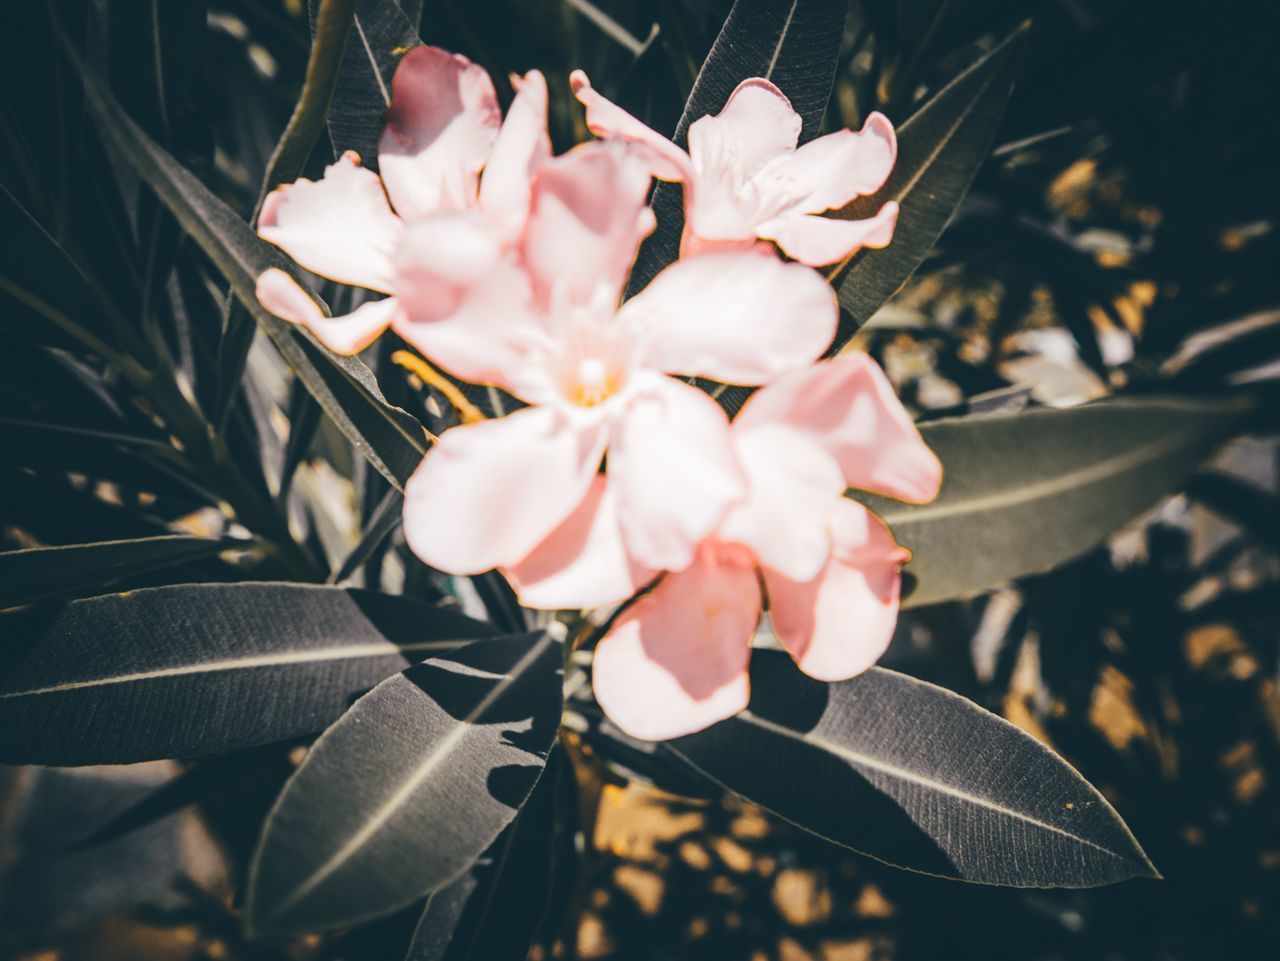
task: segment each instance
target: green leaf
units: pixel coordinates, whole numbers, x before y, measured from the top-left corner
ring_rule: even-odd
[[[740,81],[761,76],[774,82],[786,95],[803,121],[800,143],[806,142],[818,134],[831,91],[850,0],[793,0],[788,4],[775,0],[736,0],[696,79],[672,140],[684,148],[690,124],[705,115],[719,113]],[[628,281],[627,296],[632,296],[677,257],[683,222],[682,191],[677,184],[657,183],[651,204],[659,224],[642,246]]]
[[[970,881],[1024,887],[1088,887],[1158,874],[1126,826],[1104,797],[1063,760],[1024,731],[948,690],[878,667],[844,683],[826,684],[809,679],[782,652],[756,651],[752,660],[752,697],[748,710],[703,732],[670,742],[671,750],[728,789],[821,837],[905,869]]]
[[[0,553],[0,609],[52,597],[93,593],[99,588],[128,577],[168,566],[174,566],[236,548],[248,546],[250,542],[230,538],[216,539],[182,535],[167,535],[64,546],[44,547]]]
[[[377,170],[377,148],[392,87],[392,78],[401,56],[409,48],[421,43],[415,25],[394,0],[359,0],[354,13],[354,27],[340,66],[335,94],[327,120],[335,157],[351,149],[360,155],[364,165]],[[313,25],[318,23],[316,0],[311,1]]]
[[[914,583],[904,603],[917,606],[970,595],[1019,577],[1050,569],[1088,550],[1180,485],[1213,450],[1232,435],[1249,404],[1241,399],[1138,397],[1108,399],[1069,409],[1035,409],[1011,415],[992,415],[939,420],[920,425],[923,438],[943,462],[944,480],[940,496],[929,505],[911,506],[861,493],[854,495],[878,513],[914,556],[905,569]]]
[[[177,904],[174,892],[195,877],[214,879],[222,872],[223,856],[214,849],[193,843],[194,818],[178,817],[150,825],[131,838],[108,842],[94,850],[75,850],[76,844],[122,809],[137,803],[170,775],[163,765],[139,768],[101,767],[85,769],[34,768],[7,769],[0,773],[0,847],[5,857],[0,872],[0,907],[5,957],[23,957],[23,944],[39,943],[53,931],[82,930],[101,924],[103,917],[145,914]],[[138,958],[151,952],[126,950],[126,957]],[[90,948],[101,959],[105,954]]]
[[[269,162],[259,202],[260,207],[265,194],[282,182],[294,180],[302,172],[313,147],[325,125],[349,40],[357,0],[320,0],[314,20],[312,44],[302,91],[288,124]]]
[[[317,139],[324,128],[345,47],[348,41],[356,0],[318,0],[312,44],[302,91],[288,123],[270,158],[259,192],[251,222],[256,225],[263,205],[270,192],[284,182],[295,180],[303,171]],[[224,308],[223,336],[219,342],[216,409],[218,423],[223,422],[241,379],[253,340],[253,325],[247,312],[229,297]]]
[[[361,566],[366,563],[373,554],[402,522],[403,508],[403,495],[394,490],[388,490],[376,506],[365,524],[360,540],[338,569],[330,575],[329,583],[341,583],[352,577]]]
[[[3,275],[15,282],[20,280],[23,287],[64,314],[74,317],[92,316],[91,310],[99,301],[98,288],[71,254],[46,229],[4,184],[0,182],[0,224],[6,233],[8,253]]]
[[[553,887],[552,869],[555,858],[557,791],[554,761],[566,763],[562,752],[548,761],[547,770],[521,811],[483,855],[456,880],[429,895],[404,961],[481,961],[526,958],[548,910]]]
[[[281,795],[267,822],[251,869],[245,923],[253,934],[282,934],[338,928],[393,911],[458,878],[499,835],[527,799],[539,777],[558,730],[562,706],[560,646],[543,632],[475,643],[449,655],[433,658],[385,681],[359,701],[318,740]]]
[[[151,188],[230,283],[234,293],[268,335],[329,416],[368,461],[393,484],[401,488],[426,450],[423,428],[408,413],[386,402],[368,368],[355,358],[337,357],[315,342],[309,333],[267,312],[257,301],[255,290],[256,278],[269,267],[292,268],[275,249],[261,241],[243,220],[145,134],[121,108],[94,73],[81,65],[87,102],[98,121],[102,136],[128,157]]]
[[[881,191],[845,207],[837,216],[853,219],[872,216],[887,201],[896,200],[901,208],[892,244],[882,250],[863,250],[830,271],[842,307],[840,327],[829,353],[834,355],[910,276],[929,253],[956,209],[989,151],[1017,72],[1019,53],[1029,25],[1024,24],[935,94],[898,128],[898,156],[893,172]]]
[[[0,616],[0,657],[14,656],[14,666],[0,680],[0,763],[73,765],[118,763],[219,753],[314,733],[340,716],[355,696],[429,652],[447,650],[488,633],[487,627],[458,614],[409,599],[341,588],[268,583],[175,585],[75,601],[57,609],[33,608]]]
[[[75,845],[76,850],[92,849],[142,830],[179,812],[185,808],[224,796],[228,792],[256,783],[269,783],[271,779],[283,779],[293,768],[287,757],[295,745],[289,740],[207,758],[192,764],[129,806],[117,810],[105,823],[82,835]]]

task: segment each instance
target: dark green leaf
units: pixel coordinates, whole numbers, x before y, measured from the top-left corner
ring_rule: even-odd
[[[123,763],[165,757],[190,757],[253,746],[318,731],[342,714],[352,698],[428,652],[450,649],[488,632],[485,626],[459,615],[408,599],[340,588],[267,583],[170,586],[75,601],[57,609],[33,608],[0,616],[0,662],[8,665],[0,682],[0,763],[76,764]]]
[[[849,681],[827,685],[805,677],[784,653],[757,650],[752,657],[752,699],[748,710],[703,732],[671,742],[671,749],[722,785],[815,834],[894,865],[926,873],[977,882],[1026,887],[1089,887],[1158,874],[1117,813],[1072,767],[1024,731],[946,689],[877,667]]]
[[[393,76],[400,58],[407,49],[420,43],[416,26],[394,0],[359,0],[354,15],[354,26],[341,63],[332,105],[328,115],[328,126],[335,157],[348,150],[357,152],[366,166],[377,170],[377,147],[390,97]],[[316,23],[316,0],[312,0],[312,22]]]
[[[184,165],[200,174],[207,170],[214,153],[205,80],[208,75],[204,41],[208,12],[203,1],[175,4],[145,3],[103,5],[100,9],[105,33],[99,42],[91,30],[87,45],[91,53],[106,53],[111,88],[121,104],[147,134]],[[110,166],[128,209],[141,261],[143,285],[140,313],[144,324],[159,332],[164,324],[159,315],[168,277],[181,248],[179,226],[150,191],[139,190],[138,174],[125,158],[113,155]]]
[[[561,706],[561,648],[549,636],[539,633],[478,642],[448,655],[433,658],[385,681],[364,697],[320,738],[285,789],[268,820],[251,869],[245,925],[256,934],[328,930],[391,912],[458,878],[495,839],[524,803],[542,771],[559,726]]]
[[[379,502],[366,523],[359,542],[339,568],[330,578],[330,583],[342,583],[352,576],[360,566],[366,562],[386,539],[402,522],[403,495],[398,491],[390,488]]]
[[[837,215],[852,218],[869,217],[887,201],[896,200],[901,208],[892,244],[883,250],[864,250],[830,272],[842,306],[840,327],[829,353],[836,353],[905,281],[926,257],[962,199],[989,150],[1018,70],[1018,55],[1028,26],[1023,25],[935,94],[898,128],[898,157],[889,181],[877,194],[856,201]]]
[[[74,844],[77,851],[101,846],[145,828],[195,804],[207,802],[235,788],[243,790],[246,783],[268,784],[274,776],[281,781],[293,770],[287,756],[295,744],[286,741],[216,756],[190,766],[132,804],[112,815],[110,819],[82,837]]]
[[[319,0],[314,16],[313,38],[303,88],[289,121],[269,160],[255,206],[252,222],[255,226],[266,198],[277,186],[300,176],[325,123],[351,27],[356,0]],[[240,381],[252,343],[254,326],[249,315],[234,298],[228,298],[224,307],[223,336],[219,344],[216,410],[220,423]]]
[[[303,336],[295,329],[283,331],[293,336],[291,340],[280,339],[275,341],[288,362],[299,374],[329,416],[373,467],[397,489],[401,490],[425,453],[428,445],[423,427],[403,409],[392,405],[385,399],[371,370],[357,358],[335,356],[309,336]]]
[[[556,835],[556,780],[552,760],[525,806],[486,852],[462,876],[429,896],[406,956],[406,961],[488,961],[492,959],[517,959],[526,957],[546,913],[552,889],[553,847]]]
[[[0,226],[5,231],[7,253],[3,275],[21,283],[23,287],[65,314],[83,316],[86,307],[97,303],[95,283],[72,256],[20,202],[4,184],[0,184]]]
[[[757,76],[772,80],[787,96],[803,121],[801,143],[817,135],[830,95],[850,0],[736,0],[696,79],[673,138],[676,143],[685,147],[688,128],[697,119],[720,111],[737,85],[743,80]],[[659,183],[655,189],[651,205],[658,219],[658,226],[641,248],[628,283],[628,297],[638,292],[659,270],[676,259],[683,222],[682,191],[678,185]]]
[[[1243,400],[1157,397],[1112,398],[1070,409],[1037,409],[1011,415],[992,415],[939,420],[921,425],[921,435],[942,461],[945,475],[941,494],[931,505],[911,506],[863,494],[856,495],[886,520],[899,541],[914,552],[906,570],[914,584],[904,603],[910,607],[966,596],[1020,577],[1052,568],[1091,548],[1181,484],[1213,450],[1230,436],[1249,405]]]
[[[160,536],[74,545],[36,548],[0,553],[0,609],[51,597],[95,593],[97,589],[134,575],[216,554],[222,551],[247,546],[248,542],[231,539],[215,539],[183,535]]]
[[[193,496],[195,480],[177,458],[173,447],[155,438],[108,429],[104,430],[73,423],[60,423],[0,417],[0,443],[10,448],[10,466],[35,469],[42,477],[50,478],[65,470],[98,480],[109,480],[129,490],[144,490],[177,507],[183,515],[208,503],[202,496]],[[52,543],[68,540],[37,538]],[[82,533],[69,539],[73,541],[86,535]],[[90,413],[82,407],[76,414]]]
[[[291,388],[288,409],[286,415],[289,426],[288,438],[281,459],[280,481],[277,500],[286,505],[298,467],[310,449],[321,421],[322,411],[311,394],[295,381]]]
[[[269,162],[259,200],[259,208],[267,192],[282,183],[296,179],[301,173],[330,112],[332,99],[338,82],[351,31],[357,0],[319,0],[314,18],[312,45],[302,92],[287,126]]]
[[[337,357],[323,348],[307,333],[269,313],[256,301],[255,280],[268,267],[290,268],[280,254],[258,238],[244,221],[155,143],[122,110],[92,71],[83,71],[86,95],[104,137],[120,149],[232,286],[232,290],[266,332],[333,421],[380,473],[401,487],[427,448],[421,426],[406,412],[387,403],[368,368],[355,358]]]
[[[64,543],[88,536],[103,540],[130,539],[142,536],[162,536],[169,530],[160,519],[130,506],[111,503],[100,499],[92,492],[77,487],[60,474],[37,475],[12,467],[0,471],[0,506],[0,524],[17,528],[43,543]]]
[[[105,917],[192,909],[187,887],[194,876],[215,881],[226,871],[222,856],[206,844],[192,842],[202,830],[194,819],[174,818],[152,823],[133,836],[89,850],[74,850],[76,842],[111,818],[119,810],[141,800],[168,774],[163,764],[139,768],[101,767],[86,769],[33,768],[0,770],[0,849],[5,852],[0,864],[0,945],[6,959],[27,955],[24,945],[40,943],[54,931],[84,930],[100,925]],[[126,957],[137,958],[150,952],[126,948]],[[111,951],[90,948],[91,956],[102,957]]]

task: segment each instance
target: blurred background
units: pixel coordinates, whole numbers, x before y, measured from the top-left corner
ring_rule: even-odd
[[[581,872],[565,892],[565,922],[547,958],[758,961],[1275,958],[1280,934],[1280,466],[1273,419],[1231,444],[1180,493],[1078,561],[974,600],[906,612],[885,664],[961,692],[1053,746],[1109,797],[1165,877],[1086,891],[1024,891],[966,885],[907,873],[828,845],[739,801],[682,796],[683,783],[643,783],[581,745],[575,753],[585,842]],[[900,124],[921,101],[1028,18],[1033,23],[1014,91],[989,158],[932,256],[855,343],[879,359],[919,418],[1039,404],[1065,407],[1121,390],[1213,391],[1249,382],[1268,392],[1280,370],[1280,177],[1280,14],[1258,0],[857,0],[852,6],[826,126],[857,126],[875,108]],[[234,911],[235,889],[267,806],[291,768],[288,751],[266,749],[190,765],[165,762],[106,769],[0,769],[0,957],[39,961],[259,958],[400,958],[416,911],[339,938],[262,945],[243,942]],[[425,41],[470,55],[498,78],[537,66],[549,75],[552,134],[558,151],[587,136],[566,76],[581,65],[604,93],[662,132],[673,130],[695,75],[731,4],[722,0],[432,0],[402,3]],[[165,131],[176,154],[246,216],[300,88],[310,40],[303,0],[214,1],[187,40],[190,61],[162,66],[183,129]],[[45,3],[7,10],[0,67],[4,134],[33,148],[0,156],[0,181],[16,190],[72,198],[85,209],[106,203],[90,172],[24,163],[86,123],[76,112],[74,78],[56,56]],[[115,488],[53,463],[67,490],[49,487],[50,450],[6,424],[0,526],[6,548],[66,541],[66,527],[108,529],[123,509],[140,508]],[[0,398],[21,406],[45,373],[22,342],[23,312],[7,301],[0,325],[15,345],[0,356]],[[295,484],[350,500],[349,481],[301,451]],[[394,540],[370,576],[412,584],[414,561]],[[387,397],[412,409],[424,400],[402,372],[384,363],[380,380]],[[147,505],[199,529],[209,518],[183,509],[182,490],[158,490]],[[255,375],[285,408],[293,395],[265,355],[250,355]],[[114,69],[137,53],[121,27],[103,52]],[[121,97],[144,123],[151,90],[129,89],[123,68]],[[81,241],[109,260],[112,237],[87,227]],[[315,514],[307,519],[321,541],[341,522]],[[359,495],[372,504],[382,494],[371,481]],[[181,793],[163,787],[184,770]]]

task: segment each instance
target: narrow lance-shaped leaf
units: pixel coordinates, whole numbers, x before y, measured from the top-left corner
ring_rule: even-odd
[[[296,179],[303,171],[317,139],[325,124],[352,22],[356,0],[317,0],[317,9],[313,11],[313,39],[302,90],[289,121],[268,162],[251,220],[256,225],[267,196],[280,184]],[[254,324],[250,315],[234,297],[228,297],[223,312],[223,331],[218,353],[216,411],[221,422],[234,398],[253,340]]]
[[[829,353],[836,353],[922,263],[950,219],[988,153],[1016,75],[1020,49],[1027,30],[1025,23],[934,95],[898,128],[898,158],[889,180],[877,194],[856,200],[837,215],[855,220],[873,215],[887,201],[896,200],[901,208],[892,244],[882,250],[863,250],[830,271],[842,307],[840,327]]]
[[[563,754],[549,758],[547,769],[525,806],[484,854],[458,878],[429,896],[404,961],[479,961],[526,957],[547,912],[552,891],[553,846],[556,840],[557,763],[566,763]]]
[[[105,53],[113,90],[126,110],[139,121],[142,129],[189,168],[204,172],[210,167],[214,152],[206,78],[209,72],[204,54],[207,29],[207,5],[198,2],[177,4],[144,3],[105,5],[98,7],[105,29],[101,42],[88,37],[89,48]],[[109,162],[126,202],[141,256],[143,287],[141,309],[146,323],[165,297],[163,292],[181,248],[179,225],[151,192],[139,190],[138,177],[127,160],[117,156]]]
[[[485,625],[414,600],[340,588],[268,583],[169,586],[75,601],[59,608],[38,607],[0,616],[0,763],[76,765],[120,763],[225,752],[317,732],[342,714],[353,697],[417,660],[489,633]]]
[[[358,701],[316,744],[287,785],[268,819],[251,869],[245,924],[255,934],[298,933],[342,927],[395,910],[456,879],[488,848],[524,803],[540,775],[558,730],[562,706],[561,649],[547,634],[537,633],[475,643],[448,655],[433,658],[385,681]]]
[[[4,184],[0,182],[0,224],[6,236],[6,258],[0,281],[20,282],[23,287],[63,313],[76,318],[93,317],[93,312],[85,305],[95,305],[99,300],[95,282],[85,274],[83,268]]]
[[[314,5],[312,49],[301,95],[287,126],[270,160],[263,185],[263,195],[279,184],[297,177],[302,171],[314,144],[325,124],[326,116],[332,111],[331,102],[340,76],[345,51],[348,47],[357,0],[318,0]]]
[[[736,0],[696,79],[672,139],[684,148],[689,126],[702,116],[718,113],[740,81],[757,76],[771,80],[783,91],[803,120],[801,144],[817,135],[832,87],[850,0]],[[641,248],[628,283],[627,296],[635,295],[659,270],[676,259],[683,224],[682,193],[680,186],[660,182],[655,188],[651,204],[657,218],[657,227]]]
[[[820,836],[902,868],[970,881],[1024,887],[1089,887],[1158,874],[1122,820],[1100,793],[1063,760],[1024,731],[948,690],[877,667],[849,681],[827,685],[805,677],[783,653],[757,650],[752,658],[752,698],[748,710],[721,724],[671,743],[671,749],[723,786]]]
[[[356,546],[329,579],[329,583],[342,583],[354,575],[358,568],[367,561],[402,522],[403,495],[393,489],[387,491],[375,508],[366,523],[360,539]]]
[[[183,809],[247,787],[282,779],[293,769],[288,757],[296,745],[291,741],[283,741],[211,757],[192,764],[134,803],[117,811],[104,823],[84,833],[74,846],[80,850],[98,847],[146,828],[175,814]]]
[[[427,449],[422,427],[406,412],[387,403],[369,369],[356,358],[337,357],[318,345],[308,333],[272,315],[258,303],[255,291],[256,278],[269,267],[291,268],[281,255],[258,238],[244,221],[153,141],[130,119],[92,71],[82,70],[87,101],[104,136],[135,164],[140,174],[230,283],[233,291],[267,334],[335,423],[370,463],[397,487],[402,486]]]
[[[328,115],[328,127],[335,158],[350,149],[358,153],[367,167],[377,170],[377,147],[390,97],[392,78],[400,58],[407,49],[420,43],[415,24],[394,0],[359,0],[355,9],[352,33],[341,62],[333,102]],[[311,0],[310,8],[313,26],[317,21],[318,0]]]
[[[152,537],[30,549],[0,553],[0,609],[51,597],[91,593],[97,588],[114,583],[127,577],[213,555],[226,550],[249,546],[249,542],[229,538],[223,539],[178,535],[164,535]]]
[[[545,632],[482,641],[415,666],[373,688],[317,741],[271,811],[252,865],[245,924],[255,935],[312,932],[346,926],[393,911],[458,878],[501,833],[532,792],[555,740],[561,716],[561,648]]]
[[[943,462],[944,480],[940,497],[922,507],[856,494],[888,523],[897,539],[914,553],[906,568],[911,586],[904,604],[917,606],[969,595],[1056,566],[1089,549],[1180,485],[1206,457],[1232,434],[1250,405],[1247,399],[1153,397],[1113,398],[1070,409],[1037,409],[1011,415],[992,415],[940,420],[920,425],[922,436]]]

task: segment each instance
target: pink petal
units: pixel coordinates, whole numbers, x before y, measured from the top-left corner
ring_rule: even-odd
[[[576,69],[570,76],[570,84],[575,96],[586,108],[586,123],[589,130],[600,138],[622,140],[632,144],[646,161],[653,177],[667,181],[689,181],[692,172],[690,158],[685,151],[602,96],[592,87],[586,73]]]
[[[774,181],[792,192],[800,191],[792,209],[799,213],[816,213],[845,206],[857,197],[873,194],[884,185],[894,165],[897,145],[893,126],[884,115],[877,112],[870,115],[861,131],[841,130],[816,139],[777,159],[761,172],[761,181]]]
[[[732,508],[718,530],[719,539],[749,547],[761,565],[769,567],[801,582],[816,577],[829,558],[831,547],[829,516],[832,504],[842,497],[846,486],[834,458],[809,438],[782,424],[750,431],[734,432],[736,453],[748,480],[748,499]]]
[[[771,160],[795,150],[802,126],[802,120],[783,93],[772,83],[762,78],[752,78],[740,82],[719,114],[698,119],[689,128],[689,152],[699,180],[732,180],[741,183],[749,179]]]
[[[277,268],[270,268],[258,277],[255,292],[262,306],[276,316],[308,327],[321,343],[334,352],[346,355],[356,354],[373,342],[399,315],[399,303],[394,297],[367,302],[348,315],[330,318],[325,316],[318,305],[289,274]]]
[[[687,735],[731,716],[746,707],[749,699],[748,663],[751,639],[760,618],[760,594],[755,572],[749,565],[719,563],[709,550],[688,570],[666,576],[653,591],[623,611],[597,648],[593,668],[593,685],[597,701],[617,727],[637,738],[656,740]]]
[[[736,194],[718,183],[708,183],[689,195],[686,205],[687,219],[681,242],[680,255],[685,256],[716,249],[744,249],[754,245],[756,220],[750,215],[752,211],[739,205]]]
[[[624,547],[613,498],[605,476],[597,475],[583,500],[568,518],[522,560],[504,571],[525,607],[548,610],[592,608],[615,604],[627,599],[659,572],[638,564],[628,557]]]
[[[475,207],[479,174],[491,154],[502,120],[493,84],[484,69],[464,57],[430,46],[417,46],[402,57],[393,78],[392,96],[379,146],[379,165],[384,183],[398,214],[407,219]]]
[[[531,212],[524,240],[524,256],[532,274],[540,304],[550,305],[554,297],[560,309],[593,303],[613,307],[641,241],[653,227],[653,215],[645,203],[651,179],[646,166],[622,146],[606,143],[585,144],[543,165],[535,176]]]
[[[635,325],[648,342],[651,364],[667,372],[710,377],[723,383],[757,385],[815,361],[831,341],[837,328],[838,310],[833,290],[820,275],[804,266],[782,263],[765,244],[752,249],[712,251],[682,258],[658,274],[643,291],[621,307],[618,322]]]
[[[628,551],[638,562],[656,569],[679,570],[691,563],[696,546],[720,523],[730,505],[745,495],[744,481],[732,449],[728,420],[722,409],[705,393],[681,382],[646,370],[633,375],[636,393],[628,402],[609,451],[608,472],[617,496],[619,518]]]
[[[338,282],[386,293],[393,289],[394,279],[392,260],[404,226],[391,210],[377,175],[361,166],[358,154],[348,151],[326,169],[321,181],[301,180],[278,188],[267,196],[260,214],[258,232],[262,238],[279,247],[304,268]]]
[[[769,598],[771,623],[778,638],[805,673],[821,681],[839,681],[855,676],[870,667],[886,651],[896,626],[901,580],[900,565],[909,554],[897,545],[885,525],[863,507],[841,498],[832,513],[835,546],[831,559],[818,577],[802,584],[765,567],[764,576]]]
[[[507,113],[481,181],[479,193],[481,206],[514,233],[522,229],[528,216],[531,182],[535,170],[552,155],[547,129],[547,111],[548,97],[546,81],[541,71],[531,70],[522,78],[514,75],[511,79],[516,95]]]
[[[850,353],[780,379],[753,395],[734,421],[735,434],[782,422],[812,438],[835,457],[849,486],[871,491],[913,503],[925,503],[937,496],[943,471],[934,453],[928,448],[879,366],[866,354]]]
[[[757,234],[762,238],[775,241],[785,254],[799,262],[814,267],[835,263],[843,260],[862,248],[878,249],[888,246],[892,239],[899,210],[897,203],[889,200],[874,217],[860,220],[846,220],[806,214],[790,214],[778,217],[764,223],[757,228]]]
[[[436,364],[460,379],[475,383],[490,383],[513,390],[528,368],[526,352],[533,332],[528,278],[504,243],[501,228],[480,211],[433,216],[411,223],[406,231],[396,266],[400,275],[399,292],[404,311],[395,331]]]
[[[404,531],[409,546],[422,561],[446,573],[468,575],[519,562],[579,505],[591,484],[602,457],[605,434],[599,424],[572,425],[552,409],[534,407],[501,418],[447,430],[432,448],[405,486]]]

